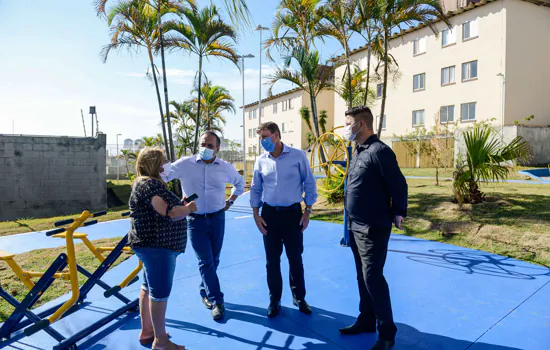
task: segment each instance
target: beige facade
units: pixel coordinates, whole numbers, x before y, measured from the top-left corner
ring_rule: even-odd
[[[390,138],[394,135],[403,135],[422,125],[429,129],[435,124],[435,117],[444,118],[452,113],[452,122],[459,126],[494,118],[496,126],[513,125],[516,120],[528,125],[550,125],[550,100],[547,95],[550,90],[550,40],[546,37],[550,29],[550,7],[545,7],[521,0],[497,0],[471,5],[465,9],[451,14],[452,31],[442,32],[449,28],[442,22],[435,24],[440,32],[437,37],[428,27],[413,30],[390,41],[390,52],[399,64],[399,71],[394,81],[388,83],[386,109],[386,127],[382,134],[382,138]],[[335,125],[344,125],[346,103],[335,94]],[[361,49],[352,54],[352,59],[359,62],[362,69],[366,68],[367,50]],[[374,116],[380,115],[381,98],[371,103]],[[336,81],[340,81],[345,70],[343,66],[336,71]],[[525,123],[525,117],[535,114],[535,119]],[[372,58],[372,70],[377,64],[376,59]],[[376,83],[370,87],[376,89]]]
[[[307,133],[310,131],[307,125],[302,119],[299,112],[302,107],[307,107],[311,110],[311,106],[309,94],[300,89],[294,89],[262,100],[262,108],[263,112],[260,120],[259,116],[258,107],[258,102],[253,103],[245,106],[245,143],[247,159],[253,159],[262,151],[256,131],[259,124],[269,121],[277,123],[281,131],[281,136],[284,143],[292,147],[302,149],[306,149],[309,145],[307,139]],[[327,129],[333,128],[334,120],[334,91],[322,91],[317,98],[317,107],[319,112],[323,110],[327,111]]]

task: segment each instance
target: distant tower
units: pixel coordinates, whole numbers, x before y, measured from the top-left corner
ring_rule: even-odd
[[[123,149],[130,150],[128,149],[132,149],[133,144],[133,140],[131,139],[125,139],[124,142]]]

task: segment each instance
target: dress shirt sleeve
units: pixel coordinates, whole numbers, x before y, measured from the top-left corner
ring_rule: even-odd
[[[318,196],[317,192],[316,181],[313,174],[309,161],[305,152],[301,150],[300,155],[300,168],[301,178],[303,182],[305,195],[304,200],[306,205],[311,206],[316,202]]]
[[[378,161],[381,171],[383,181],[391,196],[392,202],[392,210],[394,215],[399,215],[404,217],[407,215],[408,195],[408,186],[406,180],[399,167],[394,152],[388,147],[384,147],[381,151],[377,153]]]
[[[166,175],[161,175],[162,179],[166,182],[169,182],[175,179],[178,179],[183,177],[185,168],[184,162],[185,158],[182,158],[176,161],[177,162],[172,163],[170,172]]]
[[[233,185],[233,187],[231,193],[232,195],[239,196],[243,194],[244,192],[244,185],[245,183],[243,178],[237,171],[232,164],[228,163],[227,163],[229,179],[229,183]]]
[[[252,208],[259,208],[262,206],[263,180],[261,175],[261,171],[260,158],[256,160],[254,168],[253,177],[250,189],[250,204]]]

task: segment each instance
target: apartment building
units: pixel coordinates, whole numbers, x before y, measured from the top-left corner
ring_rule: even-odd
[[[261,107],[262,111],[261,116],[258,110],[259,105],[258,101],[244,106],[245,110],[245,119],[244,123],[245,131],[245,146],[248,160],[254,159],[259,154],[264,153],[259,144],[259,139],[256,131],[258,126],[262,123],[269,121],[277,123],[282,133],[281,137],[284,143],[292,147],[301,149],[305,149],[309,146],[307,136],[310,131],[307,125],[302,119],[299,111],[303,107],[307,107],[311,112],[311,106],[309,94],[298,88],[295,88],[263,99]],[[319,112],[323,110],[327,111],[327,129],[332,128],[334,123],[334,91],[322,91],[317,98],[317,108]]]
[[[414,27],[395,35],[390,42],[390,52],[398,64],[398,74],[388,83],[383,139],[391,144],[393,135],[403,135],[420,126],[431,128],[438,117],[440,123],[453,123],[460,127],[473,122],[496,118],[495,126],[513,126],[516,121],[531,127],[539,126],[542,131],[527,141],[549,144],[539,150],[550,156],[550,140],[544,138],[550,125],[550,50],[550,0],[484,0],[447,13],[451,23],[451,29],[441,21],[435,24],[440,34],[436,36],[428,26]],[[335,125],[344,125],[346,103],[338,95],[334,95]],[[367,65],[367,48],[363,47],[353,51],[351,57],[364,70]],[[376,84],[378,98],[372,105],[373,113],[380,115],[382,84]],[[345,68],[341,67],[336,70],[336,81],[341,81]],[[372,56],[371,63],[372,71],[377,65],[377,59]],[[535,115],[533,120],[525,121],[526,116]]]

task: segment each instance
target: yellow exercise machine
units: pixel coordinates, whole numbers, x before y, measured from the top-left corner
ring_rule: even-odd
[[[24,329],[24,334],[28,336],[43,330],[59,342],[53,349],[76,349],[76,342],[82,339],[128,311],[134,312],[138,310],[138,300],[129,300],[118,292],[123,288],[137,281],[137,276],[142,266],[141,262],[119,285],[112,287],[101,280],[103,276],[124,251],[128,251],[126,235],[115,247],[96,247],[87,239],[87,234],[75,232],[79,228],[96,224],[97,220],[87,220],[106,214],[106,210],[95,213],[84,211],[79,217],[56,222],[55,226],[71,225],[63,228],[59,228],[46,232],[47,236],[66,239],[66,253],[61,253],[45,272],[24,271],[14,259],[15,255],[0,251],[0,261],[5,261],[15,274],[30,291],[21,303],[8,293],[0,286],[0,296],[12,305],[15,309],[8,319],[3,323],[0,329],[0,341],[9,340],[12,335],[19,330]],[[124,303],[123,307],[67,338],[62,335],[50,326],[54,322],[73,313],[81,308],[88,294],[96,284],[105,290],[105,297],[114,296]],[[69,281],[71,285],[71,291],[69,300],[36,314],[30,310],[56,279]],[[74,239],[80,239],[101,263],[99,267],[92,273],[77,264]],[[78,282],[78,272],[87,277],[86,281],[80,288]],[[106,257],[102,252],[110,252]],[[32,278],[40,278],[35,283]],[[124,212],[123,217],[130,214]]]

